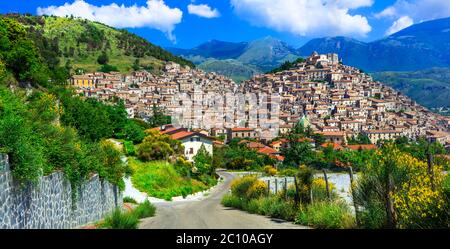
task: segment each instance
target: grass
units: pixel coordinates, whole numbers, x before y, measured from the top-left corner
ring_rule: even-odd
[[[124,153],[127,155],[131,156],[135,155],[135,147],[133,143],[134,142],[129,141],[125,141],[123,142],[124,148],[123,146],[124,150]]]
[[[190,179],[183,177],[178,173],[173,165],[164,161],[160,161],[142,162],[135,158],[129,157],[129,164],[132,168],[134,172],[132,176],[132,181],[134,186],[141,191],[146,193],[150,196],[167,200],[171,200],[175,196],[185,196],[210,188],[204,183],[194,179]]]
[[[138,204],[137,203],[137,201],[131,197],[126,196],[126,197],[123,198],[123,202],[126,203]]]
[[[333,202],[317,202],[309,205],[298,213],[298,215],[296,219],[296,223],[304,225],[311,226],[318,228],[332,229],[345,228],[355,228],[355,223],[354,219],[347,206],[343,203],[338,201]]]
[[[228,194],[223,197],[221,204],[227,207],[231,207],[243,210],[253,214],[265,215],[271,217],[283,219],[289,221],[294,221],[296,213],[296,209],[292,203],[276,196],[263,197],[256,199],[248,199],[242,198],[229,194]]]
[[[151,204],[147,199],[146,201],[140,204],[133,210],[129,212],[124,212],[118,208],[113,211],[112,214],[105,218],[103,222],[97,224],[99,228],[110,229],[137,229],[139,222],[139,220],[145,218],[154,216],[156,210],[155,206]]]
[[[111,229],[136,229],[138,225],[139,221],[137,217],[132,213],[123,212],[119,209],[115,209],[111,215],[107,217],[101,225],[100,227],[102,228]]]
[[[137,206],[133,211],[133,214],[137,216],[136,217],[140,219],[154,216],[156,209],[157,208],[153,205],[147,200],[146,201]]]

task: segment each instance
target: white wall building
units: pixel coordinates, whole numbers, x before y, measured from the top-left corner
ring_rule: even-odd
[[[193,162],[194,157],[200,149],[202,145],[203,145],[208,153],[212,156],[213,154],[213,141],[214,139],[198,132],[181,131],[171,135],[172,139],[175,139],[181,141],[185,149],[184,154],[187,160]]]

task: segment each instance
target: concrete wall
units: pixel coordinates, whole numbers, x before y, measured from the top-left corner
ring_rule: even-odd
[[[122,195],[117,187],[105,181],[100,180],[99,175],[95,175],[79,187],[76,199],[72,199],[72,190],[70,182],[65,178],[63,172],[56,172],[47,176],[41,177],[39,183],[34,186],[21,186],[13,180],[12,174],[8,169],[7,158],[3,154],[0,158],[0,185],[0,228],[11,228],[15,229],[32,228],[72,228],[79,227],[88,223],[97,221],[113,211],[115,207],[122,207]]]

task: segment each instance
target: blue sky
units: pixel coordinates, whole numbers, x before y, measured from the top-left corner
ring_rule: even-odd
[[[51,0],[34,1],[30,0],[0,1],[0,13],[15,12],[37,14],[50,14],[62,16],[69,14],[99,21],[120,28],[125,28],[145,38],[154,43],[164,47],[172,46],[186,48],[190,48],[206,41],[214,39],[228,41],[247,41],[269,36],[281,39],[297,48],[312,38],[342,35],[365,41],[373,41],[384,37],[389,34],[415,23],[428,20],[450,16],[450,1],[446,0],[289,0]]]

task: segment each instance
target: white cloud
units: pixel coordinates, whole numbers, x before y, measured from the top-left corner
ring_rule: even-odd
[[[336,3],[339,6],[345,8],[353,9],[363,7],[369,7],[373,5],[374,0],[337,0]]]
[[[364,36],[371,31],[371,27],[368,22],[366,17],[359,15],[351,15],[348,10],[366,6],[372,6],[373,0],[343,0],[339,1],[335,0],[230,0],[236,14],[247,20],[254,25],[266,27],[281,31],[289,32],[293,34],[305,36],[310,35],[330,36],[337,35],[345,35]]]
[[[376,14],[375,17],[380,18],[399,18],[403,16],[408,16],[413,19],[417,21],[423,21],[446,17],[450,17],[450,1],[446,0],[397,0],[393,5],[389,6],[379,13]]]
[[[391,27],[386,31],[386,35],[390,35],[397,32],[414,24],[414,21],[408,16],[404,16],[402,17],[401,17],[393,23]]]
[[[220,15],[219,11],[217,9],[213,9],[209,6],[205,4],[201,4],[197,5],[193,4],[189,4],[188,6],[188,10],[189,14],[193,14],[201,17],[208,18],[212,18],[219,17]]]
[[[149,0],[146,2],[146,6],[137,6],[136,4],[131,6],[117,5],[115,2],[108,5],[97,6],[89,4],[83,0],[77,0],[72,3],[66,3],[61,6],[38,7],[37,10],[38,15],[72,16],[84,18],[89,20],[96,21],[118,28],[127,28],[150,27],[164,32],[170,40],[175,41],[173,33],[175,26],[181,22],[183,13],[180,9],[167,6],[163,0]]]

